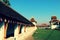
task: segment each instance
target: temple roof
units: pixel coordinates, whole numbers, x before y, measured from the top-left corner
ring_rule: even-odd
[[[55,22],[59,20],[51,20],[51,22]]]
[[[59,20],[51,20],[50,23],[53,22],[60,22]]]
[[[20,22],[27,24],[32,24],[30,21],[17,12],[7,5],[0,1],[0,16],[2,16],[4,18],[17,21]]]
[[[57,19],[57,17],[56,16],[52,16],[51,19]]]

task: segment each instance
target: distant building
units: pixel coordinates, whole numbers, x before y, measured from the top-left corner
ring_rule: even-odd
[[[52,16],[50,22],[49,22],[52,30],[53,29],[59,28],[59,27],[60,23],[59,25],[60,21],[56,19],[58,18],[56,16]]]
[[[41,27],[49,27],[49,25],[45,23],[44,23],[39,26]]]
[[[34,18],[31,18],[30,20],[36,27],[37,24],[37,20],[36,22]]]

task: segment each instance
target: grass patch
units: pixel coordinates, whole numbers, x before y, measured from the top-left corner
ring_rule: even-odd
[[[56,30],[46,29],[40,29],[38,28],[33,35],[34,39],[37,40],[60,40],[60,31]]]

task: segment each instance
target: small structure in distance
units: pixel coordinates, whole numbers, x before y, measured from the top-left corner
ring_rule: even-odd
[[[49,21],[51,29],[54,29],[59,28],[60,23],[59,19],[58,21],[56,16],[52,16],[50,22]]]

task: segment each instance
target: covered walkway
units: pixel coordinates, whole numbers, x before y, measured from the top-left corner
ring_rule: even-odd
[[[0,37],[1,35],[0,40],[5,40],[7,38],[11,37],[15,37],[16,38],[19,33],[20,35],[22,27],[24,26],[24,32],[26,32],[26,29],[27,25],[30,26],[34,26],[31,22],[20,14],[18,13],[10,7],[4,3],[0,1]]]

